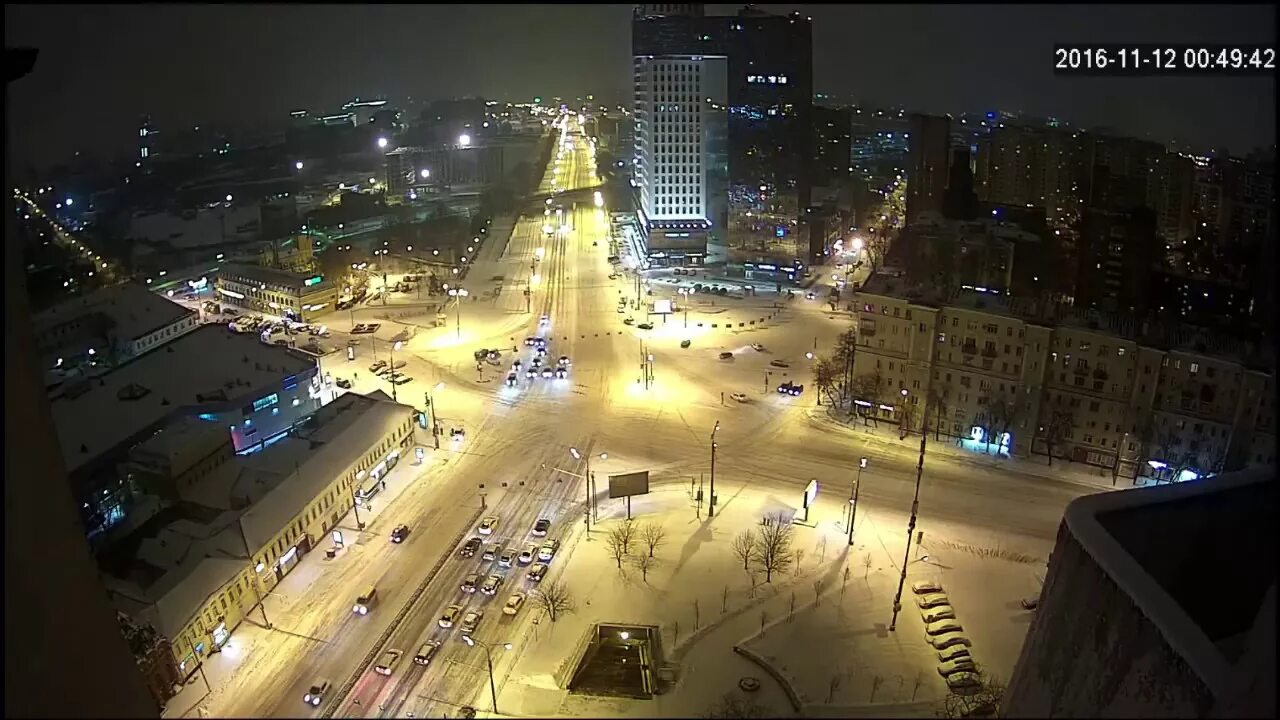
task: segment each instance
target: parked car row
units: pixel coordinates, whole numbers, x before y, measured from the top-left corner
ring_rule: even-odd
[[[951,691],[960,694],[972,694],[981,688],[981,680],[971,653],[971,641],[963,632],[963,627],[957,619],[949,598],[939,581],[917,581],[911,587],[924,624],[927,639],[937,652],[938,662],[937,672],[943,677]]]

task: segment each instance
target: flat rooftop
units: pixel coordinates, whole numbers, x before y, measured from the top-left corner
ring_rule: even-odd
[[[315,365],[315,360],[280,346],[263,344],[256,336],[231,333],[221,323],[203,326],[100,377],[88,380],[83,393],[70,396],[66,393],[51,400],[54,421],[67,470],[71,473],[184,407],[235,400]]]
[[[47,309],[33,317],[33,323],[37,337],[57,326],[88,315],[99,314],[109,317],[114,324],[114,332],[120,337],[131,341],[174,323],[195,312],[138,284],[131,283],[102,289],[87,295],[71,299]]]
[[[218,273],[219,276],[238,277],[273,285],[289,287],[301,292],[315,292],[331,288],[335,285],[329,279],[323,279],[318,283],[310,286],[306,285],[306,280],[320,276],[315,273],[298,273],[256,265],[231,263],[222,266]]]

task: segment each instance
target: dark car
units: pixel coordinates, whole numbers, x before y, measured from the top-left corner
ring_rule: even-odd
[[[344,378],[339,378],[334,382],[339,388],[346,389],[351,389],[353,385],[351,381]]]
[[[652,330],[654,326],[650,323],[646,322],[644,323],[639,323],[636,327],[642,330]]]
[[[409,526],[406,524],[401,524],[394,529],[391,534],[391,541],[394,543],[402,543],[410,532]]]
[[[532,534],[536,536],[545,536],[550,528],[551,522],[548,518],[540,518],[535,523],[532,530]]]
[[[474,537],[467,540],[467,541],[460,549],[458,554],[462,557],[473,557],[480,548],[482,544],[482,539]]]
[[[726,351],[719,354],[719,358],[722,360],[732,360],[734,357],[734,353]]]
[[[691,344],[691,340],[687,339],[681,341],[680,346],[682,348],[689,348]]]
[[[518,379],[516,373],[509,373],[506,379],[506,385],[509,387],[515,387]]]

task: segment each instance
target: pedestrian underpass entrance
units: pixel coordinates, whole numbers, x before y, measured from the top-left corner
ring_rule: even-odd
[[[569,692],[580,694],[648,699],[661,692],[657,678],[657,669],[663,665],[660,631],[656,626],[611,624],[597,624],[587,633],[586,643],[568,685]]]

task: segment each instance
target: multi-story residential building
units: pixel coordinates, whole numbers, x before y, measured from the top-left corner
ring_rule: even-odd
[[[309,322],[335,309],[338,295],[337,285],[320,275],[311,275],[258,266],[235,264],[225,264],[219,269],[216,282],[216,290],[221,302],[273,316],[282,316],[300,322]]]
[[[873,275],[854,296],[859,341],[854,370],[860,413],[916,432],[923,425],[925,406],[929,407],[928,430],[1018,455],[1049,454],[1121,473],[1182,476],[1263,463],[1274,456],[1274,424],[1260,419],[1275,362],[1262,348],[1241,346],[1201,331],[1176,331],[1116,315],[1060,311],[1051,305],[1021,302],[989,292],[962,291],[946,297],[886,274]]]
[[[908,226],[923,212],[941,212],[949,174],[948,165],[950,158],[950,123],[947,117],[920,115],[913,115],[911,119],[908,146],[906,209]]]
[[[852,124],[850,107],[825,107],[815,105],[812,109],[814,131],[812,139],[813,143],[812,182],[814,186],[835,186],[850,175]]]
[[[117,608],[151,624],[166,638],[181,675],[188,678],[211,652],[217,652],[262,598],[334,528],[362,490],[381,481],[413,443],[416,410],[393,402],[382,393],[366,396],[348,393],[319,411],[303,426],[258,452],[232,458],[181,488],[183,502],[166,513],[173,521],[139,539],[138,554],[121,564],[108,563],[106,581]]]
[[[1101,310],[1131,312],[1142,315],[1150,310],[1150,294],[1151,276],[1163,254],[1163,246],[1156,232],[1155,214],[1148,208],[1139,205],[1127,210],[1110,210],[1100,207],[1087,206],[1084,211],[1081,229],[1076,242],[1076,284],[1074,296],[1077,305]]]

